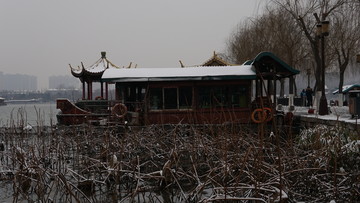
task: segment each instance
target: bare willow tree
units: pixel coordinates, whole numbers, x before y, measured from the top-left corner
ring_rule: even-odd
[[[350,62],[355,61],[355,55],[359,52],[360,30],[360,2],[350,2],[338,9],[331,17],[331,23],[334,30],[330,36],[330,47],[333,53],[334,62],[333,66],[339,71],[339,82],[338,86],[340,96],[339,99],[342,104],[342,88],[344,84],[344,75],[347,68]]]
[[[308,42],[308,46],[311,47],[311,51],[313,59],[316,65],[314,70],[316,82],[315,83],[315,89],[320,90],[319,86],[322,82],[321,76],[322,70],[321,51],[319,45],[320,40],[316,35],[316,25],[323,21],[327,20],[329,16],[336,12],[339,9],[349,1],[347,0],[272,0],[272,2],[281,7],[285,9],[292,17],[295,21],[297,26],[301,29]],[[326,67],[332,61],[328,59],[324,66]]]
[[[302,70],[301,62],[306,57],[306,46],[304,46],[303,40],[304,40],[299,27],[295,26],[295,20],[288,14],[286,10],[280,7],[276,8],[272,8],[268,7],[262,16],[254,19],[250,19],[238,25],[237,29],[233,33],[230,38],[227,45],[227,54],[237,63],[242,63],[252,58],[262,51],[269,51],[279,56],[291,66]],[[282,79],[281,83],[280,96],[284,96],[284,82]]]
[[[257,54],[258,54],[261,49],[259,45],[261,43],[255,37],[253,33],[255,33],[254,22],[250,20],[247,21],[242,23],[237,26],[239,27],[235,30],[227,43],[227,54],[230,59],[235,63],[239,64],[243,63],[248,60],[250,60]]]

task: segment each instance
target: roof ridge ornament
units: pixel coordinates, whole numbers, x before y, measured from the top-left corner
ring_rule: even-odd
[[[213,56],[202,64],[200,66],[218,66],[216,65],[225,66],[231,66],[235,64],[232,64],[226,61],[217,54],[216,51],[213,51]],[[215,62],[215,65],[214,64]]]
[[[131,61],[127,68],[131,68],[132,64],[132,63]]]
[[[179,62],[181,66],[181,68],[184,68],[185,67],[182,61],[180,59]]]
[[[106,52],[104,51],[102,52],[101,53],[101,57],[102,59],[106,59]]]

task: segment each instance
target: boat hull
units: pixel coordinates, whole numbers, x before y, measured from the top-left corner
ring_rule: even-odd
[[[106,112],[100,113],[93,113],[80,108],[73,103],[71,102],[67,99],[58,99],[57,102],[57,109],[60,109],[61,111],[57,116],[58,124],[63,125],[76,125],[86,123],[99,123],[101,119],[102,120],[111,118],[109,117],[112,115]]]

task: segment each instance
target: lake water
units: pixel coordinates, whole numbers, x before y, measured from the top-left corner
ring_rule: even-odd
[[[56,103],[29,103],[27,104],[9,104],[5,106],[0,106],[0,127],[4,127],[9,126],[12,124],[16,125],[20,125],[22,123],[26,125],[36,126],[39,125],[44,125],[48,126],[57,124],[56,115],[59,111],[56,107]]]

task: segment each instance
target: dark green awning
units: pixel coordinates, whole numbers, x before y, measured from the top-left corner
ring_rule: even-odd
[[[300,71],[293,68],[273,54],[274,53],[268,52],[262,52],[259,54],[252,60],[245,62],[244,65],[254,65],[258,74],[262,74],[265,78],[273,78],[274,76],[277,78],[287,78],[289,77],[300,73]]]

